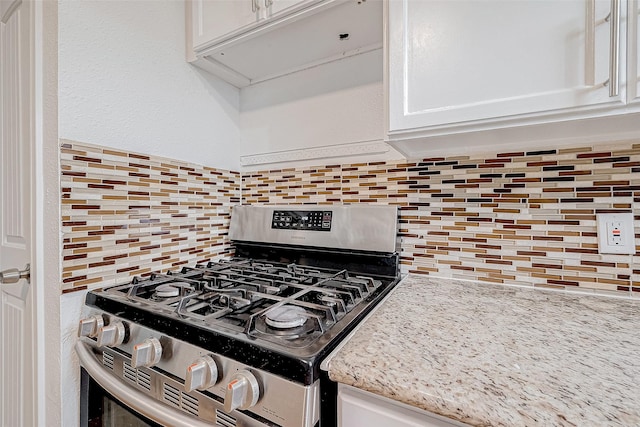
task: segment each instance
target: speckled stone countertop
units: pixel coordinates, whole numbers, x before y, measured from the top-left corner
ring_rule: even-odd
[[[389,297],[334,356],[328,364],[329,375],[334,380],[430,411],[468,424],[482,426],[640,426],[640,301],[572,293],[409,276],[401,282]]]

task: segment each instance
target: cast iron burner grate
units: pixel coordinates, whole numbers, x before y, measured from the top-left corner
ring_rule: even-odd
[[[318,339],[355,307],[381,286],[382,282],[371,277],[353,274],[346,270],[336,270],[290,264],[281,264],[242,258],[231,258],[183,268],[178,272],[163,274],[153,274],[147,279],[134,278],[130,284],[108,288],[107,292],[126,296],[127,300],[148,310],[175,314],[180,318],[213,330],[220,327],[243,333],[250,338],[267,341],[289,348],[306,347]],[[283,321],[277,319],[278,311],[296,312],[297,318]]]

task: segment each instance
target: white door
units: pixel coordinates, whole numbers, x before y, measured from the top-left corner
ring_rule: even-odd
[[[31,61],[31,3],[25,0],[0,0],[0,270],[5,272],[9,269],[23,269],[31,260],[31,150],[32,144],[31,125],[31,88],[32,84]],[[6,273],[0,286],[0,426],[20,427],[34,425],[34,414],[33,357],[35,352],[32,346],[35,334],[32,320],[33,310],[32,292],[27,279],[10,280]]]

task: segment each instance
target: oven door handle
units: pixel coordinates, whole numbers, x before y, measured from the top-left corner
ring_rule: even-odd
[[[125,405],[147,418],[162,425],[169,426],[211,427],[211,423],[206,423],[194,417],[172,408],[141,392],[134,389],[106,370],[94,355],[89,346],[78,340],[75,349],[81,364],[91,377],[105,390]]]

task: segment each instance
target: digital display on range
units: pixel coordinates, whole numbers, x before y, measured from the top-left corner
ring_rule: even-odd
[[[330,231],[332,222],[332,211],[274,211],[273,215],[271,229],[278,229],[305,230],[318,231]]]

